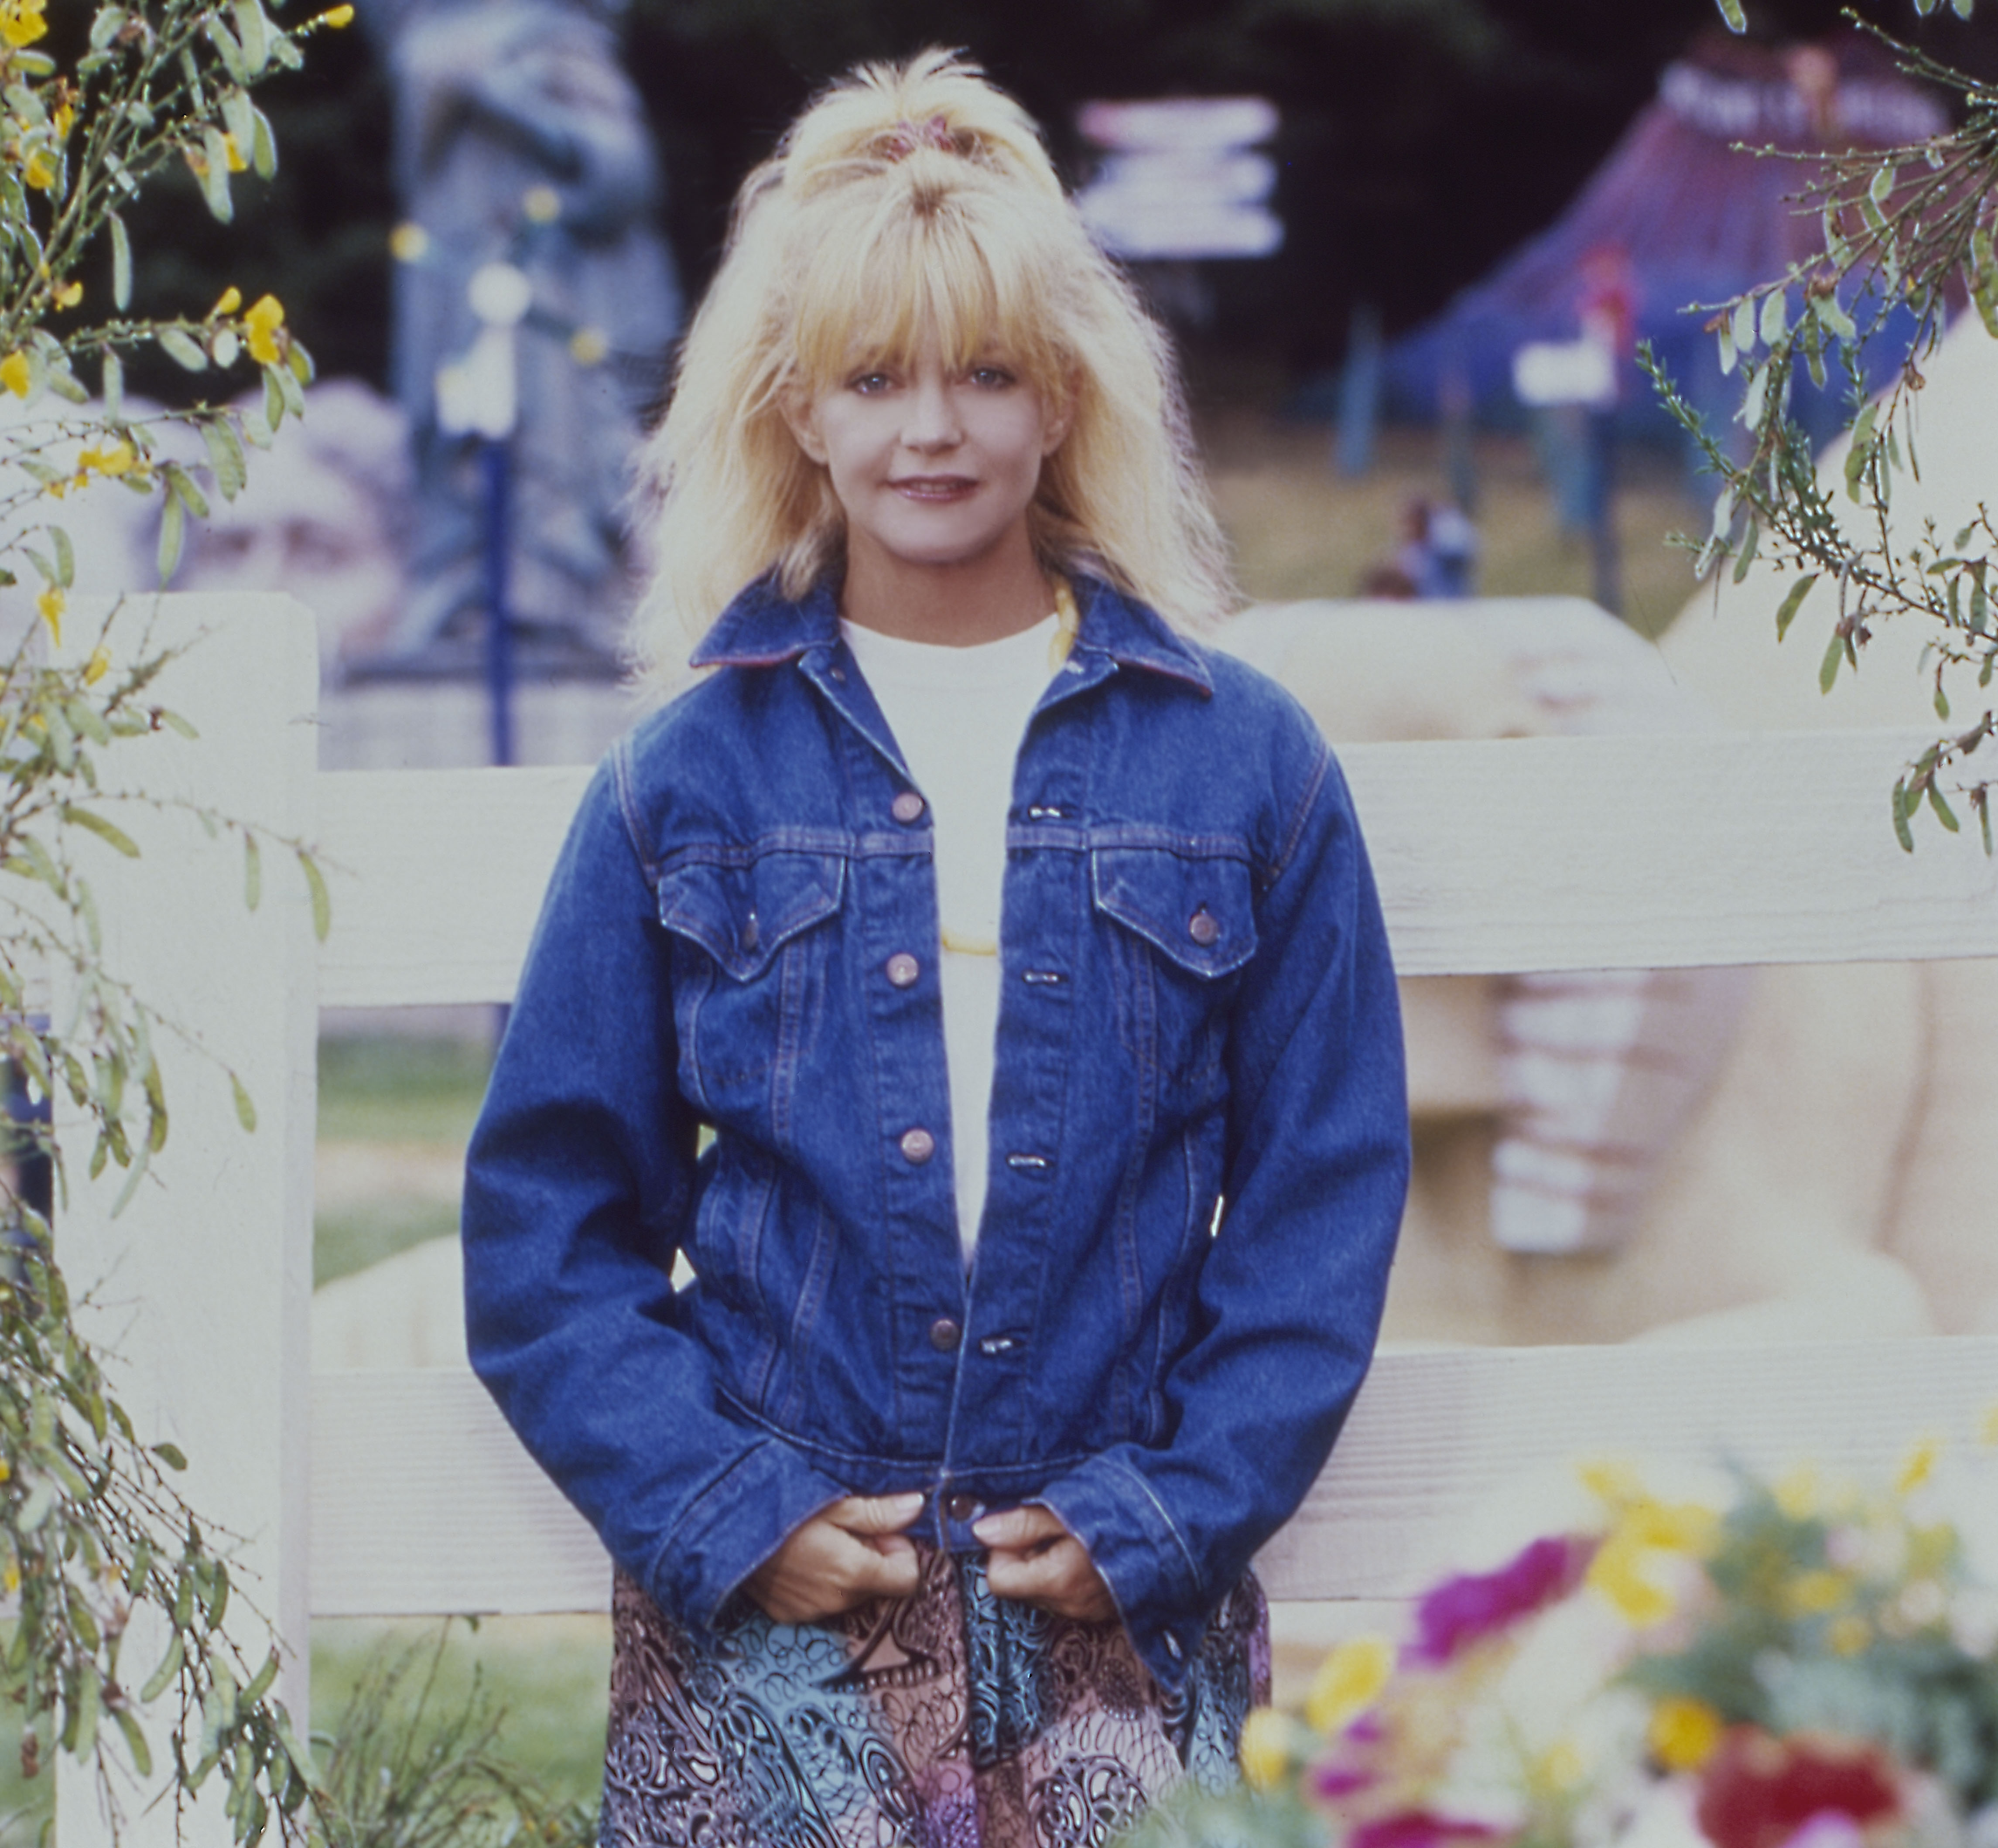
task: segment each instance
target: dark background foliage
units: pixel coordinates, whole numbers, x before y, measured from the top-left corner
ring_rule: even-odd
[[[1210,265],[1216,313],[1198,344],[1299,376],[1338,358],[1356,301],[1374,302],[1393,333],[1418,321],[1561,209],[1652,92],[1661,65],[1718,20],[1712,0],[631,0],[624,22],[630,64],[657,129],[669,188],[667,230],[685,281],[697,291],[716,261],[732,187],[815,87],[854,61],[939,43],[966,46],[1042,120],[1072,180],[1084,177],[1072,114],[1087,98],[1255,92],[1281,105],[1277,207],[1288,231],[1284,250],[1271,261]],[[189,181],[155,188],[134,223],[142,306],[203,311],[229,276],[250,295],[273,289],[325,371],[385,382],[389,334],[387,237],[396,212],[389,173],[389,85],[358,28],[316,36],[306,69],[259,92],[278,132],[282,169],[268,188],[241,181],[237,224],[214,226]],[[1977,74],[1998,77],[1998,0],[1987,0],[1969,25],[1948,16],[1917,23],[1907,0],[1862,0],[1857,9]],[[1842,28],[1837,0],[1749,0],[1755,31],[1768,39],[1821,35]]]

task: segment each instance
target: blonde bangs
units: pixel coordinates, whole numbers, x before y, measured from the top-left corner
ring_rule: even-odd
[[[928,339],[935,337],[945,366],[960,370],[980,361],[1000,357],[1045,393],[1062,397],[1072,363],[1049,309],[1059,292],[1042,246],[1014,202],[952,175],[949,188],[926,187],[921,171],[908,174],[887,197],[851,200],[852,225],[823,232],[800,265],[791,329],[792,388],[815,395],[872,366],[910,367]]]

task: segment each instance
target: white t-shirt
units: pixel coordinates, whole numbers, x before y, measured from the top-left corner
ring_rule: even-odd
[[[1062,635],[1056,615],[1029,630],[990,643],[962,648],[908,641],[842,622],[842,633],[888,724],[916,787],[930,806],[942,938],[939,969],[950,1102],[953,1176],[961,1244],[967,1261],[976,1242],[988,1183],[989,1115],[1001,983],[998,952],[1007,825],[1016,761],[1028,717],[1060,663]]]

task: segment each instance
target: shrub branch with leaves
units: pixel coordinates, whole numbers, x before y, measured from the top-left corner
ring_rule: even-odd
[[[108,645],[67,666],[43,643],[59,642],[77,559],[61,517],[65,499],[117,487],[160,499],[159,578],[171,578],[188,516],[208,511],[201,487],[163,444],[175,423],[199,430],[216,489],[232,499],[246,480],[247,454],[301,408],[312,365],[270,295],[247,306],[232,285],[202,318],[147,319],[131,312],[131,245],[121,212],[147,181],[178,162],[192,170],[214,216],[230,219],[234,174],[272,171],[277,150],[250,92],[264,76],[297,66],[303,36],[352,17],[343,5],[287,30],[255,0],[143,0],[47,18],[47,0],[0,0],[0,400],[9,409],[0,468],[0,625],[17,638],[0,675],[0,1051],[40,1107],[59,1100],[91,1134],[87,1172],[126,1171],[116,1211],[129,1200],[169,1129],[160,1041],[201,1049],[198,1034],[164,1018],[105,966],[90,858],[140,852],[121,817],[144,780],[135,762],[154,733],[192,730],[152,693],[168,653],[142,644],[116,668]],[[13,1181],[0,1192],[0,1583],[17,1607],[0,1685],[23,1711],[22,1770],[32,1774],[54,1748],[92,1767],[115,1827],[122,1801],[161,1779],[177,1812],[211,1779],[222,1780],[235,1839],[296,1832],[313,1794],[312,1764],[275,1694],[276,1650],[247,1660],[224,1625],[233,1596],[229,1542],[188,1505],[173,1481],[185,1462],[170,1444],[147,1444],[115,1396],[103,1361],[81,1334],[57,1250],[67,1159],[44,1122],[16,1131],[16,1152],[53,1164],[55,1225]],[[261,372],[262,404],[137,413],[123,389],[126,358],[154,344],[190,373]],[[323,935],[327,891],[305,846],[198,808],[209,834],[233,833],[244,848],[246,902],[258,904],[265,847],[298,857]],[[245,1129],[255,1126],[250,1097],[225,1067]],[[6,589],[27,582],[33,596],[8,621]]]
[[[1702,575],[1728,558],[1738,583],[1759,557],[1793,579],[1775,615],[1780,638],[1817,584],[1837,587],[1837,614],[1819,669],[1827,693],[1886,621],[1913,619],[1929,630],[1924,663],[1936,719],[1948,727],[1908,765],[1892,791],[1892,824],[1902,847],[1913,849],[1913,820],[1924,808],[1951,833],[1962,826],[1948,793],[1959,794],[1977,817],[1987,853],[1994,847],[1991,796],[1998,751],[1977,755],[1998,727],[1992,704],[1969,718],[1951,710],[1969,679],[1981,696],[1998,670],[1998,527],[1982,504],[1958,529],[1944,532],[1927,520],[1914,532],[1893,510],[1896,482],[1919,477],[1918,414],[1924,371],[1955,312],[1968,302],[1998,338],[1998,91],[1869,27],[1896,53],[1907,71],[1955,92],[1962,107],[1960,126],[1929,141],[1876,153],[1810,157],[1798,209],[1819,215],[1820,248],[1780,275],[1712,309],[1723,372],[1741,375],[1744,441],[1738,450],[1716,437],[1647,351],[1641,357],[1669,412],[1697,441],[1721,485],[1697,567]],[[1821,387],[1834,376],[1848,389],[1852,416],[1842,482],[1820,482],[1810,438],[1789,414],[1790,387],[1800,367]],[[1871,351],[1890,339],[1899,364],[1884,394],[1868,393]],[[1716,0],[1731,28],[1746,27],[1740,0]],[[1958,17],[1970,18],[1975,0],[1947,0]],[[1919,15],[1936,13],[1944,0],[1913,0]]]

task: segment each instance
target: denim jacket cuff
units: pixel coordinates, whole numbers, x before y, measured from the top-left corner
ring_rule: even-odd
[[[750,1443],[724,1473],[701,1491],[672,1528],[655,1562],[646,1587],[657,1604],[697,1632],[711,1632],[734,1592],[801,1524],[849,1492],[841,1484],[814,1470],[788,1446],[768,1438]]]
[[[1111,1592],[1133,1647],[1160,1685],[1170,1694],[1180,1691],[1200,1646],[1212,1599],[1208,1594],[1184,1538],[1137,1467],[1118,1451],[1094,1456],[1032,1499],[1049,1508],[1083,1545]]]

